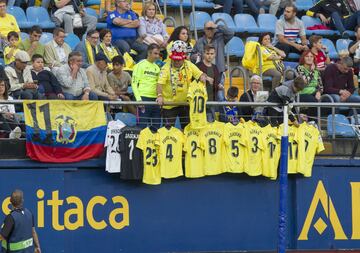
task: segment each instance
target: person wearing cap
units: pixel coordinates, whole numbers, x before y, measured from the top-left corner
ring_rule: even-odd
[[[86,69],[86,74],[92,91],[97,94],[99,100],[116,100],[119,98],[111,87],[108,81],[107,76],[107,66],[109,62],[108,58],[104,55],[104,54],[100,53],[95,56],[95,63],[90,66]]]
[[[168,102],[187,102],[187,97],[188,89],[193,79],[199,80],[205,84],[206,82],[213,83],[213,79],[209,77],[201,71],[194,64],[187,60],[185,60],[187,56],[187,46],[185,42],[178,40],[173,43],[170,57],[171,61],[166,63],[162,68],[160,72],[157,84],[157,98],[156,100],[159,105],[163,105]],[[184,129],[189,122],[189,110],[188,106],[163,106],[163,116],[166,122],[171,125],[175,124],[176,117],[179,116],[181,123],[181,127]]]
[[[65,64],[58,68],[54,68],[55,72],[55,75],[59,82],[62,87],[63,93],[66,100],[98,100],[98,96],[93,92],[91,90],[85,70],[81,67],[83,63],[82,56],[81,52],[74,51],[69,54],[67,65]]]
[[[39,99],[43,98],[38,91],[38,86],[34,82],[32,78],[31,72],[29,68],[26,68],[29,61],[30,61],[30,57],[26,51],[20,50],[15,55],[15,61],[6,67],[5,71],[10,83],[10,87],[9,91],[13,98],[18,99]]]

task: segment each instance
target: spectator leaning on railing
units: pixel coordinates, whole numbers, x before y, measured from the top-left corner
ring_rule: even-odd
[[[32,77],[35,83],[36,81],[39,88],[38,89],[39,93],[40,93],[47,99],[65,99],[64,95],[63,94],[61,86],[58,81],[54,74],[50,71],[50,69],[46,67],[44,69],[44,60],[42,56],[40,55],[35,54],[32,58],[32,66],[28,66],[31,70]]]
[[[51,68],[55,67],[59,67],[67,62],[68,56],[70,54],[71,50],[70,46],[64,41],[65,37],[66,37],[64,29],[60,28],[55,28],[53,32],[53,40],[49,42],[49,43],[45,45],[45,51],[44,58],[46,65],[47,66]]]
[[[92,92],[88,82],[87,76],[85,70],[81,67],[83,63],[82,56],[81,52],[73,51],[69,55],[68,63],[63,65],[57,69],[56,67],[55,75],[59,82],[62,87],[65,99],[70,100],[97,100],[98,96],[93,92]]]
[[[287,4],[284,11],[283,17],[279,19],[276,23],[275,36],[275,46],[279,49],[285,52],[285,53],[288,58],[289,53],[294,53],[301,54],[301,52],[308,49],[304,24],[300,19],[296,17],[297,9],[294,4]],[[301,40],[301,44],[298,44],[296,41],[299,36]]]
[[[0,0],[0,50],[1,52],[7,43],[7,36],[9,32],[14,31],[20,34],[20,30],[16,20],[14,16],[7,14],[6,10],[7,6],[6,5],[7,1],[5,0]]]
[[[40,54],[38,55],[44,56],[45,48],[44,50],[44,45],[39,42],[42,34],[42,30],[40,26],[32,26],[29,32],[29,37],[30,38],[26,39],[19,44],[19,49],[22,50],[26,51],[29,55],[31,57],[35,54]]]
[[[344,57],[338,62],[334,64],[330,64],[325,70],[323,78],[324,82],[324,93],[329,95],[333,98],[335,102],[360,102],[360,96],[354,95],[353,94],[355,90],[353,78],[353,70],[352,72],[353,62],[350,57]]]
[[[13,98],[18,99],[40,99],[44,97],[38,92],[38,85],[33,81],[30,69],[26,68],[29,61],[30,63],[30,58],[27,52],[20,50],[15,55],[15,62],[5,67],[5,71],[9,79],[10,87],[9,91]]]
[[[199,80],[205,84],[207,80],[212,82],[214,81],[197,68],[194,64],[187,60],[185,60],[187,56],[187,46],[185,42],[179,40],[174,42],[171,51],[170,57],[171,61],[166,63],[161,69],[157,86],[157,101],[160,106],[167,102],[187,102],[187,95],[189,87],[193,79]],[[174,126],[177,115],[180,119],[183,130],[189,122],[189,108],[186,106],[163,106],[163,117],[166,123]]]
[[[107,21],[107,27],[111,30],[113,38],[113,44],[119,48],[122,54],[129,53],[131,49],[135,50],[137,53],[135,60],[138,61],[146,58],[146,53],[147,45],[143,43],[138,41],[137,30],[140,23],[137,14],[130,9],[130,3],[126,0],[116,0],[116,10],[108,14]]]
[[[75,47],[74,51],[77,51],[81,53],[83,57],[83,63],[82,67],[85,68],[89,67],[90,65],[94,64],[95,60],[95,55],[98,54],[99,50],[98,42],[99,40],[99,32],[96,30],[90,30],[87,34],[86,38],[84,41],[80,41],[76,47]]]

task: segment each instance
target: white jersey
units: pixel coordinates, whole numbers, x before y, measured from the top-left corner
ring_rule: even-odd
[[[121,129],[126,126],[122,121],[118,120],[116,121],[111,121],[108,123],[105,143],[104,146],[107,147],[106,160],[106,171],[110,173],[118,173],[121,171],[120,167],[121,163],[121,159],[119,143],[119,137],[121,133]]]

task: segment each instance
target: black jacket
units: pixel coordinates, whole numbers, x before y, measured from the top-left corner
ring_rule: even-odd
[[[321,0],[307,11],[306,15],[314,17],[317,14],[322,14],[327,18],[331,17],[332,12],[337,12],[341,15],[339,16],[345,17],[351,14],[349,10],[347,5],[345,4],[343,0]]]
[[[62,89],[57,79],[53,73],[47,70],[43,70],[37,74],[32,70],[31,72],[33,80],[37,80],[38,81],[38,85],[42,85],[44,87],[45,95],[56,94],[56,95],[61,93],[62,95]]]
[[[254,108],[250,106],[248,107],[241,107],[241,113],[239,114],[243,115],[242,117],[247,121],[252,119],[252,115],[254,114]],[[243,94],[240,98],[240,102],[254,102],[254,97],[251,91],[252,90],[249,90]]]

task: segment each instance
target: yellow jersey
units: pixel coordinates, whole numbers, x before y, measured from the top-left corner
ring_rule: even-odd
[[[13,50],[12,57],[9,59],[5,56],[9,54],[12,48],[8,46],[4,48],[4,61],[5,65],[9,65],[11,63],[15,61],[15,54],[19,51],[21,50],[17,48]]]
[[[185,141],[184,145],[185,159],[185,176],[189,178],[196,178],[204,176],[204,172],[203,163],[204,159],[203,155],[203,151],[200,146],[200,139],[201,129],[194,129],[190,123],[184,128]]]
[[[186,102],[187,98],[188,90],[193,78],[199,79],[203,72],[199,70],[197,66],[185,59],[183,64],[180,68],[176,68],[173,66],[171,61],[166,63],[161,69],[159,76],[158,83],[162,88],[162,93],[164,102]],[[170,109],[176,106],[164,106],[164,109]]]
[[[298,142],[298,128],[293,125],[292,125],[288,127],[288,139],[289,143],[288,152],[288,174],[293,174],[297,173],[298,163],[298,155],[299,151]],[[279,128],[280,134],[284,133],[283,132],[283,124],[281,124]]]
[[[224,164],[224,171],[234,173],[240,173],[244,172],[244,161],[246,157],[246,139],[244,125],[240,123],[234,126],[231,122],[225,124],[223,136],[224,148],[225,155],[224,156],[225,163]]]
[[[246,159],[244,165],[244,171],[250,176],[258,176],[262,174],[263,164],[262,159],[264,148],[264,136],[262,128],[255,122],[249,120],[244,124],[245,132],[246,140],[245,138],[246,144]]]
[[[6,37],[7,36],[9,32],[14,31],[18,33],[20,33],[20,30],[18,26],[17,22],[14,16],[9,14],[6,14],[5,17],[0,17],[0,34]]]
[[[162,178],[174,178],[183,175],[182,162],[182,153],[184,141],[184,136],[182,132],[178,129],[174,127],[170,127],[168,130],[166,127],[161,127],[158,131],[156,144],[159,146],[160,168]]]
[[[157,185],[161,183],[161,175],[159,161],[158,148],[156,145],[156,141],[157,133],[152,132],[149,128],[145,128],[140,132],[136,147],[142,150],[144,163],[143,183]]]
[[[265,142],[263,156],[263,168],[262,175],[269,178],[274,180],[277,178],[277,174],[280,156],[281,142],[281,136],[277,128],[273,127],[270,124],[268,125],[262,129],[264,134],[264,140]]]
[[[200,138],[201,146],[204,152],[204,171],[205,175],[215,175],[223,173],[223,142],[222,144],[223,138],[223,129],[225,124],[221,122],[215,121],[210,123],[204,128],[202,129]]]
[[[315,155],[325,150],[320,132],[315,126],[306,123],[302,123],[299,127],[298,132],[298,138],[299,142],[298,145],[299,149],[298,158],[299,156],[298,163],[298,172],[303,174],[306,177],[311,177],[313,164],[315,157]]]
[[[206,110],[206,103],[208,99],[207,93],[205,85],[201,82],[193,81],[190,86],[189,89],[187,97],[188,99],[190,109],[189,107],[190,122],[192,126],[192,128],[201,128],[205,127],[207,123]]]

